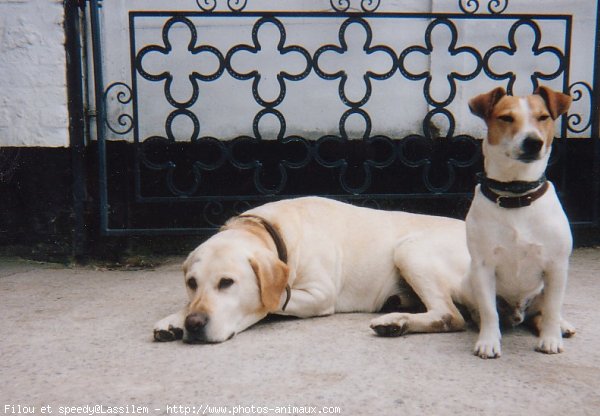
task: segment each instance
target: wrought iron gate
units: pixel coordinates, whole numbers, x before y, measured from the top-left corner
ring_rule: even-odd
[[[93,134],[97,137],[101,226],[106,235],[200,233],[217,228],[228,216],[267,201],[303,195],[320,195],[378,207],[414,206],[426,211],[458,215],[467,208],[481,163],[478,137],[483,136],[483,125],[468,112],[466,102],[472,96],[500,85],[519,95],[531,93],[540,83],[570,93],[574,98],[573,108],[559,123],[550,175],[558,187],[573,224],[599,224],[600,154],[598,135],[597,3],[592,0],[570,1],[568,9],[559,2],[515,0],[433,0],[429,1],[341,0],[191,0],[174,2],[110,0],[90,0],[89,14],[95,105],[97,120]]]

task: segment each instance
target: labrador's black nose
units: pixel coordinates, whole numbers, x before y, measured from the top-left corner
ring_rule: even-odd
[[[203,313],[192,313],[186,317],[185,322],[185,327],[188,332],[193,334],[197,334],[201,332],[205,327],[208,322],[209,318],[207,314]]]

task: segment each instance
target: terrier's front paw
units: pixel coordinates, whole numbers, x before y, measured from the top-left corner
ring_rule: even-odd
[[[563,338],[569,338],[575,335],[576,331],[575,327],[565,320],[561,318],[560,325],[560,329]],[[543,322],[542,314],[540,314],[533,317],[531,322],[533,331],[536,335],[540,335]]]
[[[575,327],[570,324],[570,323],[563,319],[560,324],[563,339],[564,338],[569,338],[575,335],[576,331]]]
[[[480,337],[477,342],[474,349],[474,355],[475,355],[483,359],[494,358],[498,358],[501,356],[501,352],[500,339],[496,338],[484,338]]]
[[[170,324],[167,329],[162,329],[154,328],[154,340],[160,342],[168,342],[182,339],[183,335],[183,329],[174,327]]]
[[[541,337],[539,341],[537,348],[536,346],[536,351],[548,354],[555,354],[560,353],[564,351],[563,346],[562,337]]]

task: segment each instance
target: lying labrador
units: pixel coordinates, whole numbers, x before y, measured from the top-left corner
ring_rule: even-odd
[[[271,313],[305,318],[343,312],[378,312],[389,298],[396,295],[401,306],[409,308],[421,302],[426,310],[419,313],[404,313],[384,315],[372,322],[372,328],[380,335],[396,336],[405,333],[455,331],[464,329],[466,323],[453,302],[468,304],[469,291],[464,278],[470,263],[464,222],[449,218],[367,209],[319,197],[306,197],[265,204],[229,220],[221,230],[189,254],[183,266],[184,278],[190,303],[178,312],[159,321],[154,328],[154,340],[171,341],[182,338],[188,343],[213,343],[226,341]]]

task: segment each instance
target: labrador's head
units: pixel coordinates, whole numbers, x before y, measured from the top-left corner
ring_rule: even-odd
[[[185,325],[184,341],[192,343],[216,343],[225,341],[262,319],[269,313],[279,309],[288,277],[288,266],[279,259],[273,247],[269,245],[269,235],[257,225],[251,222],[224,229],[190,253],[183,266],[186,289],[190,300]]]

